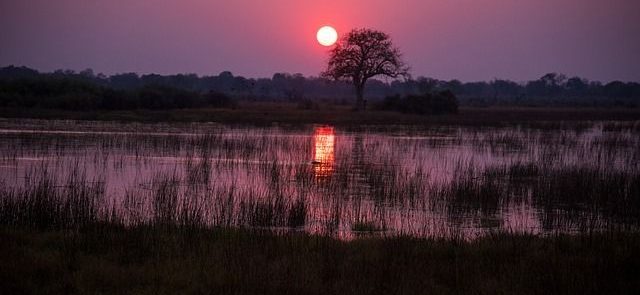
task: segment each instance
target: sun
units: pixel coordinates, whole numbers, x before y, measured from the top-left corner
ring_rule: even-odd
[[[330,26],[323,26],[323,27],[319,29],[316,36],[319,43],[324,46],[331,46],[335,44],[338,38],[338,34],[336,30],[332,27]]]

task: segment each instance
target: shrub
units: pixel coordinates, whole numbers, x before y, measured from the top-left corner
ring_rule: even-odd
[[[409,95],[401,98],[399,95],[386,97],[379,109],[399,111],[405,113],[412,113],[424,115],[431,114],[436,114],[457,113],[458,109],[458,103],[454,94],[448,90],[432,93],[431,92],[420,95]]]
[[[225,94],[220,92],[214,91],[210,91],[203,95],[205,104],[208,106],[216,108],[237,108],[237,101]]]

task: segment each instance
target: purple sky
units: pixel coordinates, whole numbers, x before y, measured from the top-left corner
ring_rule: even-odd
[[[340,34],[355,27],[375,28],[390,34],[412,68],[412,75],[468,81],[504,78],[519,81],[536,79],[548,72],[559,72],[607,82],[613,80],[640,81],[640,0],[407,0],[403,1],[353,0],[310,1],[306,0],[146,0],[0,0],[0,66],[23,65],[46,71],[62,68],[77,70],[88,68],[108,74],[127,72],[172,74],[179,73],[217,74],[224,70],[250,77],[269,77],[275,72],[302,73],[306,75],[318,75],[323,69],[327,58],[326,49],[315,41],[315,31],[324,24],[334,25]]]

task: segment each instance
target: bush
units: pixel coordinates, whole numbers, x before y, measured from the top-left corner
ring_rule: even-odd
[[[0,79],[0,107],[18,107],[75,110],[112,110],[153,109],[158,110],[192,108],[204,107],[233,108],[237,107],[237,101],[223,93],[213,91],[203,94],[190,90],[154,84],[146,85],[140,88],[127,90],[121,90],[112,88],[78,78],[71,78],[44,75],[32,78]]]
[[[185,108],[193,105],[197,97],[197,93],[192,93],[188,91],[162,86],[145,86],[137,92],[139,108],[160,109]]]
[[[424,115],[431,114],[436,114],[457,113],[458,109],[458,102],[454,94],[448,90],[432,93],[426,93],[422,95],[409,95],[402,98],[398,95],[385,98],[379,108],[383,110],[391,110],[406,113],[411,113]]]
[[[225,94],[220,92],[213,91],[209,91],[208,93],[203,95],[205,104],[210,107],[219,108],[237,108],[237,101]]]
[[[57,108],[75,110],[86,110],[95,108],[103,89],[101,87],[85,81],[63,78],[39,77],[41,78],[29,78],[1,81],[0,84],[0,106],[21,107]]]

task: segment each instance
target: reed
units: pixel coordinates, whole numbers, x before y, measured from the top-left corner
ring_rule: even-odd
[[[502,230],[546,234],[557,232],[604,231],[612,227],[637,228],[640,219],[639,168],[630,164],[640,160],[640,140],[635,136],[637,124],[626,122],[585,122],[575,125],[559,125],[549,129],[526,126],[468,128],[464,127],[435,127],[426,130],[409,126],[363,127],[337,132],[332,164],[311,164],[315,146],[308,127],[277,127],[261,128],[212,124],[158,124],[43,121],[19,121],[22,127],[16,128],[16,122],[2,121],[0,126],[12,131],[0,140],[0,157],[4,164],[18,167],[18,172],[3,174],[4,184],[0,187],[2,223],[50,228],[75,228],[105,222],[127,226],[151,225],[202,228],[230,227],[282,231],[286,229],[303,230],[309,233],[352,239],[354,232],[383,231],[387,234],[426,237],[463,235],[466,240]]]

